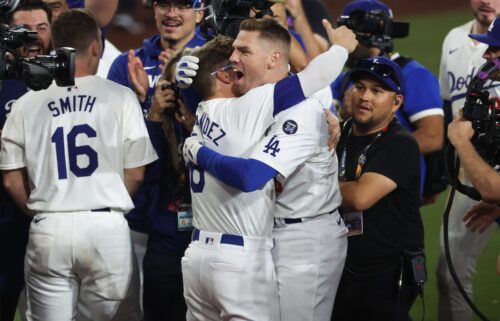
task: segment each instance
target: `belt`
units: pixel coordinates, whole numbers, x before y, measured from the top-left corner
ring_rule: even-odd
[[[89,210],[92,212],[111,212],[111,209],[108,207],[104,208]]]
[[[333,213],[339,209],[337,208],[336,208],[330,212],[325,214],[321,214],[313,217],[297,218],[274,218],[275,226],[281,226],[290,224],[294,224],[301,223],[312,220],[324,215],[328,215]]]
[[[244,239],[242,236],[229,234],[221,234],[220,244],[228,244],[240,246],[244,246]],[[198,229],[194,229],[192,235],[192,241],[198,241],[203,242],[206,244],[213,242],[213,238],[209,237],[205,237],[205,239],[200,241],[199,239],[200,237],[200,230]]]

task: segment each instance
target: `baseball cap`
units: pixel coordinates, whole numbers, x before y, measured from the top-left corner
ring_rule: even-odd
[[[498,16],[490,25],[486,34],[469,34],[469,37],[482,43],[484,43],[490,46],[499,47],[500,47],[500,20]]]
[[[68,7],[71,9],[80,8],[84,8],[84,0],[67,0]]]
[[[378,57],[373,57],[366,59],[359,60],[354,69],[349,73],[349,77],[352,81],[356,81],[368,75],[377,80],[398,94],[403,94],[403,77],[401,69],[398,64],[385,57],[380,56]]]
[[[358,10],[364,12],[379,11],[383,13],[392,18],[393,16],[392,11],[387,5],[382,2],[375,0],[354,0],[345,6],[342,12],[341,16],[349,16],[351,12]]]

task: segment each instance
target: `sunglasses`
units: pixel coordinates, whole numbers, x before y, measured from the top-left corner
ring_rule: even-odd
[[[356,69],[366,69],[374,72],[378,75],[385,78],[389,77],[397,86],[401,85],[399,80],[394,69],[389,66],[382,64],[380,64],[374,61],[368,60],[359,60],[357,64],[356,65]]]
[[[229,64],[224,65],[216,70],[210,73],[211,76],[215,76],[218,72],[223,71],[225,71],[232,70],[233,66],[231,63],[227,63]]]

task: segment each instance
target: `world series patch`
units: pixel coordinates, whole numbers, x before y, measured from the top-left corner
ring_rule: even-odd
[[[283,125],[283,130],[287,135],[291,135],[296,133],[298,129],[298,126],[296,122],[292,120],[287,120]]]

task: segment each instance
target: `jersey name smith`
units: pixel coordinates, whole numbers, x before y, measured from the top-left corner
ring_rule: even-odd
[[[52,117],[57,117],[61,115],[66,113],[77,112],[87,112],[91,113],[96,102],[96,97],[88,95],[72,95],[49,102],[47,106],[52,113]]]

